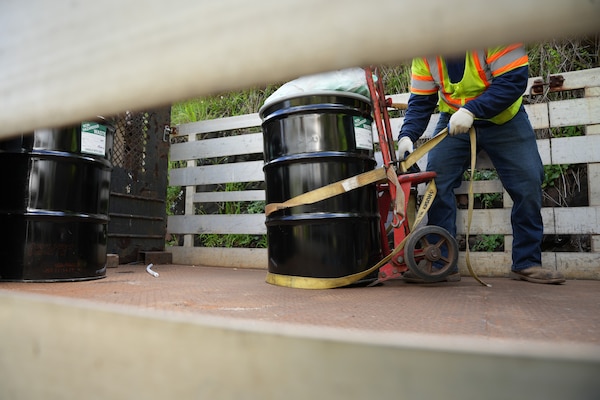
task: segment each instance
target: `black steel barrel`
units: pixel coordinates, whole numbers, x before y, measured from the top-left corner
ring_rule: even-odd
[[[280,203],[299,195],[335,182],[372,170],[375,166],[372,133],[371,103],[369,99],[358,94],[343,92],[320,92],[282,98],[266,103],[259,112],[263,122],[266,194],[266,203]],[[273,274],[316,278],[337,278],[364,271],[382,259],[379,217],[376,188],[374,183],[313,204],[294,207],[274,212],[266,218],[268,245],[268,271]]]
[[[32,133],[0,142],[0,181],[3,189],[0,199],[0,280],[21,281],[71,281],[95,279],[104,277],[106,272],[106,245],[111,167],[111,157],[114,128],[103,120],[97,120],[58,129],[39,129]]]

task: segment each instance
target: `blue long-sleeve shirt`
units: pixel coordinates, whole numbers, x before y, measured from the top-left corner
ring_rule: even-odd
[[[465,108],[473,113],[476,118],[487,119],[491,118],[503,111],[516,101],[526,90],[528,78],[528,66],[522,66],[494,78],[489,87],[477,98],[465,104]],[[430,95],[421,95],[411,94],[408,101],[408,106],[399,137],[406,136],[410,137],[413,142],[420,138],[425,130],[438,102],[438,93]],[[464,74],[465,62],[464,58],[446,59],[446,64],[450,80],[454,83],[459,82]],[[475,120],[474,126],[491,124],[491,122]]]

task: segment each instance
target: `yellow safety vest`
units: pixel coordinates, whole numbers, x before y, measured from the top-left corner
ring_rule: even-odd
[[[452,114],[462,106],[481,95],[496,77],[516,68],[528,65],[528,57],[524,47],[519,44],[482,50],[466,52],[465,69],[462,80],[456,83],[450,81],[445,61],[441,56],[413,59],[412,66],[411,93],[424,95],[439,94],[439,111]],[[497,115],[487,120],[497,124],[503,124],[514,117],[522,104],[522,97],[519,97],[512,105]]]

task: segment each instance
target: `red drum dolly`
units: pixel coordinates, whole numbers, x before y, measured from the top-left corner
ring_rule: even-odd
[[[393,104],[391,99],[386,99],[382,81],[376,67],[367,67],[366,77],[373,105],[373,114],[378,132],[379,142],[385,168],[387,172],[388,181],[377,185],[382,237],[383,255],[390,260],[379,268],[377,280],[372,285],[391,279],[400,278],[408,269],[427,282],[443,281],[456,267],[458,259],[458,243],[443,227],[429,225],[418,227],[435,195],[435,171],[420,172],[416,166],[416,161],[446,135],[444,131],[428,142],[431,146],[422,146],[403,160],[397,160],[394,141],[389,120],[388,107],[405,109],[407,105]],[[417,213],[417,186],[421,183],[427,183],[427,187]],[[393,231],[393,246],[390,245],[389,230]],[[385,228],[391,211],[392,216],[389,228]]]

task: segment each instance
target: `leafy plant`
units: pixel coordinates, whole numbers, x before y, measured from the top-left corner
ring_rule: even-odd
[[[490,252],[498,250],[503,248],[504,236],[500,234],[493,234],[489,235],[478,235],[476,243],[472,246],[471,250],[476,251],[481,251]]]
[[[410,89],[411,70],[411,63],[406,63],[395,66],[384,66],[379,69],[379,74],[383,82],[384,87],[387,93],[391,94],[404,93],[408,93]]]
[[[234,247],[257,248],[267,248],[267,242],[266,235],[233,234],[202,234],[197,237],[200,244],[201,244],[205,247],[224,247],[229,248]]]
[[[561,178],[566,172],[570,165],[564,164],[555,164],[551,165],[544,165],[544,179],[542,183],[542,188],[544,189],[548,187],[552,187],[556,185],[557,180]]]
[[[473,198],[480,201],[482,208],[486,209],[493,208],[495,204],[502,200],[502,193],[475,193]],[[473,177],[473,181],[498,180],[498,175],[495,169],[483,169],[479,170],[475,170]],[[466,171],[463,177],[463,180],[470,180],[470,171]]]
[[[502,193],[482,193],[484,194],[479,194],[475,195],[475,197],[480,199],[482,207],[482,208],[487,209],[494,208],[494,205],[501,201],[502,199]]]
[[[582,126],[569,126],[567,127],[555,128],[552,133],[553,138],[554,137],[570,137],[583,136],[584,134],[584,129],[586,129]]]
[[[256,113],[266,98],[275,91],[278,85],[274,84],[263,88],[253,88],[238,92],[232,92],[200,98],[196,98],[174,104],[171,109],[171,121],[173,125],[232,116]]]
[[[547,75],[570,71],[580,70],[594,67],[598,65],[600,60],[600,33],[583,37],[576,37],[553,40],[545,42],[529,44],[528,48],[530,76],[539,76],[546,77]]]
[[[183,191],[180,186],[168,186],[167,189],[166,199],[167,209],[167,215],[175,215],[175,208],[177,203],[181,200],[183,195]]]

